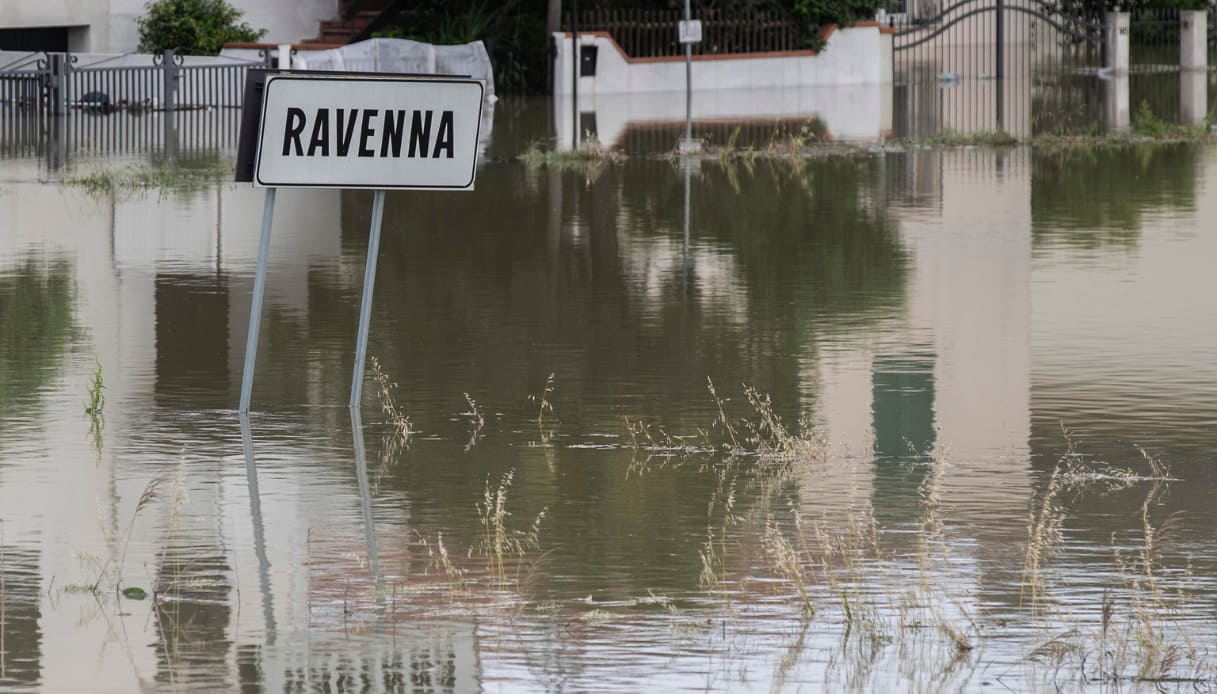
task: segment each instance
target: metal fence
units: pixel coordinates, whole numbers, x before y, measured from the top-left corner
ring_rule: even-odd
[[[103,56],[54,53],[0,53],[0,153],[9,156],[47,155],[53,164],[76,152],[113,153],[154,151],[171,155],[236,148],[246,70],[268,65],[269,57],[253,61],[223,58],[184,58],[169,52],[159,55],[134,55]]]
[[[732,54],[799,50],[808,48],[813,37],[804,26],[783,12],[755,8],[731,10],[708,8],[697,11],[696,18],[702,22],[702,42],[691,45],[693,54]],[[663,57],[684,55],[684,45],[678,41],[678,23],[685,18],[681,10],[623,9],[602,9],[578,12],[577,30],[581,32],[608,32],[630,57]],[[572,31],[571,14],[567,12],[564,25],[567,31]]]

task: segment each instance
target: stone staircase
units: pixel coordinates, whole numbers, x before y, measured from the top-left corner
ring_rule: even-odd
[[[303,39],[300,43],[305,44],[345,45],[355,39],[395,4],[392,0],[339,0],[337,16],[333,19],[320,21],[319,30],[317,37]]]

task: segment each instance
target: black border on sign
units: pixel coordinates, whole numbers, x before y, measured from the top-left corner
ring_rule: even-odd
[[[403,190],[471,190],[475,181],[478,155],[477,144],[480,140],[480,128],[485,99],[485,85],[479,80],[444,77],[416,76],[403,77],[378,73],[346,73],[317,71],[321,74],[306,76],[298,74],[267,75],[262,93],[261,114],[258,127],[256,163],[253,176],[255,185],[268,188],[364,189]],[[463,185],[411,185],[405,186],[383,185],[342,185],[307,183],[264,183],[260,176],[263,134],[270,88],[278,80],[303,81],[418,83],[440,83],[472,84],[478,87],[481,94],[478,104],[473,163],[469,181]]]

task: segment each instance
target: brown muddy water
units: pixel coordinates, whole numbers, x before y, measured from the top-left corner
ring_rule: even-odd
[[[1210,145],[1164,145],[1047,155],[1025,148],[932,150],[728,167],[710,160],[687,167],[643,153],[599,170],[530,169],[510,158],[514,144],[544,133],[544,124],[501,130],[472,193],[389,193],[370,344],[410,435],[395,427],[370,372],[359,418],[346,408],[372,195],[358,192],[281,191],[251,417],[244,428],[236,412],[263,194],[232,183],[139,194],[88,194],[32,158],[0,161],[0,691],[68,692],[195,691],[971,691],[1212,689],[1217,679],[1217,349],[1217,149]]]

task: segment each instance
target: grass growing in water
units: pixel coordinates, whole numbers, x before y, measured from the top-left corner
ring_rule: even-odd
[[[628,159],[624,152],[604,145],[592,137],[583,141],[578,148],[562,150],[554,149],[537,142],[533,143],[516,158],[530,168],[553,167],[560,169],[585,171],[589,166],[620,163]]]
[[[540,547],[540,527],[546,515],[546,509],[542,509],[534,519],[528,530],[513,529],[508,527],[507,521],[511,514],[507,508],[508,494],[514,479],[515,469],[503,473],[497,486],[492,488],[489,477],[486,481],[483,496],[477,507],[483,531],[482,545],[480,551],[487,561],[487,568],[491,575],[501,581],[506,579],[506,563],[509,558],[522,559],[527,553]]]
[[[62,181],[64,185],[79,188],[91,196],[100,197],[111,195],[127,196],[152,191],[163,193],[171,191],[189,191],[198,190],[213,184],[230,180],[232,176],[232,163],[208,160],[200,162],[157,164],[152,166],[136,164],[121,168],[104,168],[77,175],[65,177]]]
[[[393,429],[393,444],[397,446],[408,446],[415,432],[411,421],[403,412],[396,400],[395,395],[398,384],[390,380],[383,370],[378,359],[374,356],[370,358],[371,374],[377,385],[377,390],[382,409]]]
[[[102,368],[99,360],[96,360],[96,365],[87,388],[88,401],[85,407],[86,414],[93,418],[98,418],[103,414],[105,399],[103,392],[104,388],[104,382]]]

